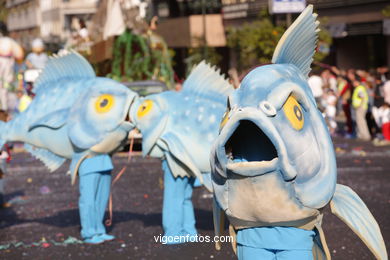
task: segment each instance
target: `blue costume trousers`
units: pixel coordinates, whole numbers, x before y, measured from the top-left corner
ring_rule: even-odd
[[[103,222],[103,220],[109,197],[111,181],[111,172],[112,166],[111,161],[108,155],[101,156],[97,156],[92,158],[85,159],[79,169],[79,188],[80,192],[79,203],[79,208],[81,224],[81,235],[83,239],[91,238],[96,235],[105,234],[106,232]]]
[[[162,160],[162,168],[164,172],[164,184],[163,211],[162,218],[164,233],[165,236],[181,236],[189,234],[190,235],[196,235],[197,233],[195,226],[195,219],[194,210],[191,199],[193,190],[194,178],[180,177],[175,178],[170,170],[166,160]]]
[[[301,229],[292,227],[261,227],[257,228],[251,228],[239,230],[237,233],[237,255],[239,260],[253,260],[257,259],[268,260],[312,260],[313,258],[312,250],[315,233],[314,231]]]

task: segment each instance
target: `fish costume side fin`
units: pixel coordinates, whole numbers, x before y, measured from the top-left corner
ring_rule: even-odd
[[[330,204],[332,213],[341,219],[347,226],[353,230],[366,245],[374,255],[378,259],[384,260],[388,258],[383,238],[378,224],[365,204],[355,192],[350,188],[348,186],[337,184],[334,196]]]
[[[311,69],[310,67],[312,62],[315,51],[319,21],[316,22],[317,14],[313,13],[313,6],[309,4],[306,8],[286,31],[278,43],[273,55],[272,63],[278,64],[282,64],[286,63],[296,65],[301,71],[307,77]]]
[[[148,138],[143,138],[142,143],[142,154],[144,157],[150,153],[152,149],[158,141],[159,136],[163,133],[166,127],[168,119],[168,116],[163,116],[162,118],[158,119],[158,122],[156,119],[155,126],[155,127],[147,129],[143,134],[143,135]]]
[[[180,168],[183,169],[177,172],[171,171],[175,174],[175,178],[184,174],[185,170],[187,169],[191,172],[193,176],[199,178],[200,182],[203,183],[203,177],[201,173],[192,160],[188,155],[185,147],[180,140],[175,134],[171,132],[167,132],[161,136],[161,140],[166,143],[169,149],[169,154],[165,154],[170,167]],[[184,175],[185,177],[188,173]],[[182,167],[185,166],[185,168]]]
[[[52,129],[58,129],[65,125],[69,114],[69,109],[62,109],[53,112],[41,118],[36,121],[30,126],[29,131],[36,129],[34,128],[45,127]]]
[[[167,152],[163,154],[165,155],[165,156],[172,173],[174,173],[175,177],[184,177],[188,176],[187,167],[179,160],[174,157],[171,153]]]
[[[64,163],[66,159],[62,157],[60,157],[51,152],[47,150],[42,148],[38,148],[26,143],[25,142],[24,147],[24,148],[36,158],[42,161],[45,165],[50,171],[50,172],[54,172],[56,170]]]
[[[49,83],[57,81],[60,78],[95,78],[95,73],[93,69],[89,63],[81,55],[73,51],[69,53],[61,56],[50,57],[43,71],[36,81],[33,88],[34,94],[46,88],[50,88],[51,84]]]
[[[187,92],[191,92],[194,96],[199,95],[215,96],[218,100],[222,100],[222,102],[226,102],[227,97],[234,89],[232,85],[220,74],[220,70],[215,68],[214,66],[212,67],[204,61],[201,61],[197,66],[193,68],[190,74],[183,84],[183,91]]]

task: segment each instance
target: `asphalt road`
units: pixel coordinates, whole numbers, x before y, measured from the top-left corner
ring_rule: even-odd
[[[70,178],[66,174],[68,165],[63,166],[57,171],[51,174],[41,163],[25,153],[17,153],[10,164],[6,180],[6,199],[14,203],[12,207],[0,210],[0,259],[164,259],[236,259],[229,243],[224,243],[221,251],[215,251],[213,243],[193,243],[170,246],[155,242],[154,237],[162,234],[161,221],[162,195],[162,173],[159,160],[134,156],[129,164],[126,173],[113,187],[114,214],[113,225],[108,228],[109,233],[117,236],[116,240],[95,246],[83,244],[79,241],[78,189],[77,185],[71,187]],[[390,241],[390,147],[374,147],[370,143],[339,139],[335,139],[338,164],[338,182],[350,186],[361,196],[379,223],[388,249]],[[323,226],[333,259],[374,259],[369,251],[353,232],[344,224],[326,209]],[[193,201],[196,209],[197,227],[200,235],[213,236],[211,197],[202,187],[194,191]],[[115,170],[114,175],[127,163],[126,154],[119,154],[114,157]]]

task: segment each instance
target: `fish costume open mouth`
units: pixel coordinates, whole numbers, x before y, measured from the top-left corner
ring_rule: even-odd
[[[273,171],[277,169],[278,157],[277,151],[271,140],[267,136],[256,124],[248,120],[242,120],[238,122],[237,127],[225,144],[225,151],[228,158],[227,169],[238,174],[246,175],[245,170],[246,171],[253,171],[258,175]],[[245,171],[239,171],[244,168]],[[261,146],[257,145],[261,142]]]
[[[212,181],[214,193],[214,226],[218,236],[223,229],[223,218],[225,214],[234,230],[262,227],[293,227],[309,230],[315,230],[313,253],[314,259],[330,259],[330,255],[321,225],[323,208],[330,204],[331,211],[349,226],[363,241],[378,259],[387,259],[387,252],[379,226],[360,197],[348,187],[337,183],[337,174],[336,160],[332,142],[325,121],[316,106],[315,100],[307,82],[307,78],[316,46],[318,28],[317,15],[312,12],[313,7],[309,5],[283,35],[276,48],[272,60],[272,64],[257,67],[246,75],[239,88],[229,95],[225,114],[221,122],[220,133],[215,142],[211,152]]]

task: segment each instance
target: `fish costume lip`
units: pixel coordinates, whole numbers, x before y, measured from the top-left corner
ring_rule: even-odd
[[[224,219],[225,213],[232,227],[231,231],[253,228],[272,227],[290,227],[315,231],[313,251],[313,259],[330,259],[330,254],[321,225],[323,208],[329,204],[332,213],[338,217],[359,236],[377,259],[388,259],[385,244],[378,224],[367,207],[357,194],[348,187],[337,183],[337,167],[333,144],[321,113],[317,108],[314,97],[308,85],[307,80],[316,46],[318,27],[317,15],[313,13],[313,6],[309,5],[287,30],[278,43],[272,59],[272,64],[257,67],[246,75],[239,88],[229,95],[227,110],[221,122],[220,133],[213,146],[210,158],[214,196],[213,210],[215,233],[219,237],[224,228]],[[221,244],[216,242],[216,248],[220,250]]]

